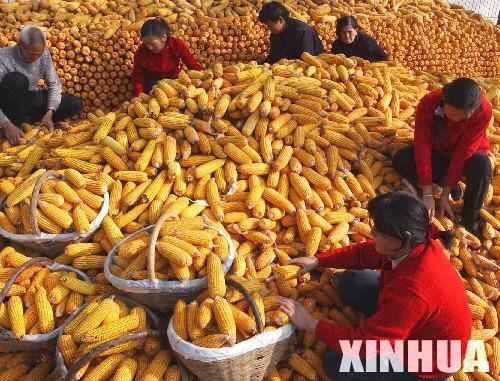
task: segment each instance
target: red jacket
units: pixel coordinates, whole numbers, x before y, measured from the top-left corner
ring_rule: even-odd
[[[165,78],[169,78],[176,79],[180,71],[180,60],[191,70],[199,70],[203,68],[196,60],[185,45],[180,39],[173,37],[169,37],[168,41],[164,49],[158,53],[154,53],[141,44],[135,55],[133,73],[133,81],[134,93],[137,95],[143,92],[144,88],[144,81],[149,80],[155,80]]]
[[[344,269],[382,269],[380,279],[380,290],[376,312],[357,328],[339,326],[324,320],[319,321],[316,328],[316,337],[335,350],[340,351],[339,340],[388,340],[392,343],[396,340],[456,340],[462,341],[461,362],[465,358],[467,343],[471,336],[472,319],[462,281],[436,241],[432,240],[429,245],[422,244],[416,247],[409,255],[393,269],[390,260],[375,251],[374,242],[367,242],[317,255],[321,267],[332,267]],[[433,354],[432,373],[417,373],[419,377],[429,379],[442,377],[446,375],[437,369],[436,350]],[[364,357],[364,346],[359,354]]]
[[[492,115],[492,106],[485,97],[481,94],[481,105],[469,119],[458,122],[453,122],[446,119],[439,144],[433,143],[433,134],[431,123],[435,111],[442,99],[442,90],[436,90],[423,97],[418,105],[415,118],[414,152],[419,183],[424,186],[432,184],[431,150],[433,150],[452,157],[444,185],[454,187],[461,176],[465,163],[475,152],[480,151],[486,152],[489,148],[489,143],[486,136],[486,130]]]

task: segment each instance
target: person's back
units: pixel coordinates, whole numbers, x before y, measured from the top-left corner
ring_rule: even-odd
[[[393,270],[385,270],[381,282],[383,288],[388,287],[396,291],[407,288],[428,306],[425,316],[411,332],[407,340],[461,340],[462,359],[465,353],[471,334],[472,317],[468,308],[468,303],[463,284],[457,272],[443,252],[437,240],[430,240],[426,249],[418,255],[411,255],[403,261]],[[434,351],[434,357],[433,369],[437,369],[436,356]],[[434,341],[434,350],[436,346]]]
[[[259,15],[259,21],[265,23],[271,33],[270,40],[270,52],[265,62],[272,64],[282,59],[300,59],[303,52],[307,52],[313,55],[317,55],[323,52],[323,46],[316,31],[309,25],[297,19],[291,18],[287,9],[280,3],[274,1],[264,4]]]

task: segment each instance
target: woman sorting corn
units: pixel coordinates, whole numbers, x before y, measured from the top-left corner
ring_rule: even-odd
[[[336,381],[373,380],[445,380],[450,376],[437,368],[436,340],[458,340],[461,345],[460,362],[464,359],[468,341],[471,336],[472,320],[462,280],[445,255],[437,240],[440,236],[450,241],[446,233],[437,231],[430,223],[429,215],[425,206],[416,196],[403,192],[392,192],[377,197],[369,202],[368,211],[374,225],[372,229],[373,240],[335,250],[312,257],[293,258],[289,263],[301,266],[299,276],[320,267],[346,269],[338,278],[337,287],[344,302],[365,315],[367,319],[359,326],[355,328],[334,324],[325,320],[317,320],[297,301],[286,298],[280,298],[281,307],[295,325],[316,335],[316,340],[323,342],[329,347],[324,356],[323,362],[327,376]],[[406,347],[409,340],[432,340],[432,363],[425,369],[413,363],[411,354],[397,359],[404,372],[397,372],[391,368],[386,372],[380,371],[380,361],[388,361],[383,351],[378,350],[371,356],[366,356],[367,340],[388,341],[394,349],[394,342],[402,341]],[[341,341],[361,340],[361,351],[348,354],[362,362],[364,371],[369,361],[377,360],[377,371],[373,373],[364,373],[350,369],[346,372],[340,369],[342,360]]]
[[[438,205],[439,214],[447,213],[453,220],[454,214],[449,201],[450,197],[456,201],[462,197],[462,188],[457,185],[461,177],[466,177],[466,186],[463,200],[462,225],[470,232],[480,238],[482,231],[479,213],[492,179],[492,169],[487,153],[489,144],[486,132],[492,116],[492,106],[481,93],[478,84],[470,78],[458,78],[441,89],[429,93],[421,99],[416,111],[415,120],[415,144],[397,152],[393,159],[393,167],[404,177],[413,181],[417,181],[422,191],[422,199],[432,218],[436,206],[433,191],[433,182],[443,186]]]
[[[181,40],[170,35],[170,30],[166,21],[160,18],[146,20],[141,29],[141,35],[143,43],[138,49],[135,55],[133,73],[133,84],[134,92],[136,96],[142,93],[149,93],[154,85],[161,79],[168,78],[176,79],[181,69],[180,66],[181,60],[189,70],[201,70],[202,66],[198,63],[189,50]]]

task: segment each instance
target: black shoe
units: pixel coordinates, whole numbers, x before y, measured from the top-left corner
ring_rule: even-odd
[[[450,195],[453,201],[458,201],[462,199],[464,193],[462,187],[457,184],[455,187],[453,187],[450,193]]]

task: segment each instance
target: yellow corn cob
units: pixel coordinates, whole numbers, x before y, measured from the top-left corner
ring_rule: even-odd
[[[23,338],[26,334],[26,330],[25,321],[23,315],[23,308],[22,299],[18,296],[11,296],[7,303],[7,309],[10,326],[11,330],[13,334],[16,338]]]
[[[157,380],[161,380],[172,360],[172,357],[169,351],[165,350],[160,350],[155,356],[150,363],[142,375],[141,380],[152,380],[150,381]]]
[[[112,149],[108,147],[104,147],[101,151],[100,153],[103,159],[116,170],[119,171],[123,171],[127,170],[128,166],[127,165],[120,156],[117,155]]]
[[[212,334],[197,339],[192,342],[192,344],[200,347],[211,348],[219,348],[225,346],[225,344],[229,341],[229,337],[228,335],[220,334]]]
[[[224,274],[220,258],[214,254],[209,254],[207,260],[207,274],[209,294],[211,298],[215,298],[217,296],[224,296],[226,292],[226,287],[224,278]]]
[[[9,207],[15,206],[26,198],[30,196],[33,190],[35,184],[38,178],[41,174],[45,172],[45,169],[39,169],[31,175],[23,182],[13,191],[9,195],[6,200],[6,206]]]
[[[60,282],[67,288],[71,290],[81,294],[90,296],[96,294],[97,290],[94,284],[71,277],[64,276],[60,278]]]
[[[146,146],[137,160],[134,165],[134,169],[137,171],[144,171],[148,165],[150,161],[153,154],[155,148],[156,142],[155,140],[149,140]]]
[[[88,331],[80,337],[80,342],[96,342],[108,340],[119,336],[131,331],[135,330],[139,325],[139,318],[135,315],[131,314],[116,321],[106,324],[94,329]]]
[[[101,362],[96,366],[86,373],[84,377],[83,376],[83,381],[106,380],[110,378],[114,373],[121,362],[124,360],[125,356],[119,353],[118,354],[114,354],[107,357]]]
[[[297,372],[303,376],[308,380],[316,380],[317,375],[314,369],[302,358],[298,355],[297,354],[293,354],[289,357],[288,362],[288,364]]]
[[[128,358],[122,361],[116,370],[113,377],[110,381],[132,381],[136,373],[138,367],[136,359]],[[155,91],[162,91],[158,88],[156,88]]]
[[[71,335],[61,335],[58,340],[58,344],[59,350],[64,360],[65,364],[71,366],[74,360],[74,357],[77,351],[77,347]]]
[[[231,346],[234,345],[236,338],[236,325],[232,310],[230,304],[224,299],[220,297],[216,297],[212,306],[213,313],[220,333],[224,334],[229,336],[229,343]]]
[[[173,319],[173,327],[176,334],[184,340],[188,340],[187,317],[187,307],[185,302],[180,298],[176,303],[174,308]]]
[[[35,145],[24,162],[21,168],[17,174],[18,177],[23,177],[28,175],[39,161],[42,157],[42,156],[45,151],[46,150],[42,147],[38,146]]]
[[[35,297],[35,304],[38,316],[38,326],[41,333],[47,333],[53,331],[55,326],[54,319],[54,315],[49,301],[47,295],[45,288],[39,286],[36,292]]]

